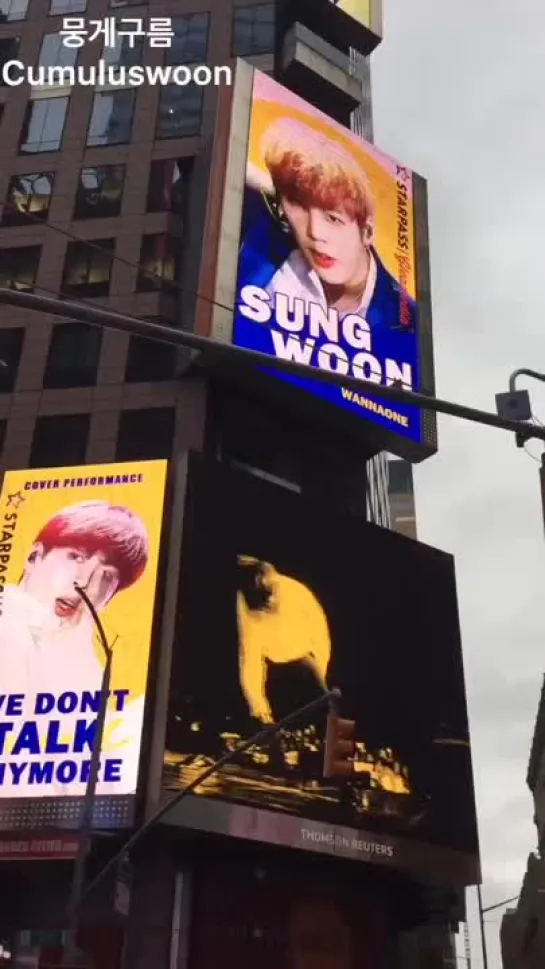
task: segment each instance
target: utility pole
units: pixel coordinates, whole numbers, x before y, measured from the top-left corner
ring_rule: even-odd
[[[477,886],[478,905],[478,909],[482,949],[483,969],[488,969],[488,955],[485,928],[485,922],[484,915],[490,912],[506,906],[514,902],[518,902],[519,895],[507,899],[489,906],[483,907],[481,884]]]
[[[77,939],[81,902],[85,886],[86,864],[89,853],[92,834],[94,809],[106,719],[111,679],[113,652],[109,644],[99,616],[93,604],[82,587],[75,584],[75,590],[83,601],[92,618],[98,632],[105,659],[101,685],[100,700],[91,755],[89,773],[82,805],[80,821],[78,829],[78,847],[73,869],[72,883],[68,903],[68,920],[67,931],[64,942],[63,965],[70,966],[74,964],[77,951]]]

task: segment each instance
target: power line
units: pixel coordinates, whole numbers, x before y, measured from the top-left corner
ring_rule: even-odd
[[[25,211],[25,218],[45,229],[49,229],[62,235],[69,240],[88,247],[106,256],[111,260],[132,268],[154,280],[161,283],[164,289],[168,287],[176,290],[185,295],[194,296],[200,300],[217,308],[224,309],[230,312],[234,312],[234,307],[222,303],[182,284],[177,280],[168,280],[154,272],[145,269],[140,263],[134,262],[118,255],[115,251],[111,251],[91,240],[83,239],[70,231]],[[3,205],[14,211],[21,212],[13,202],[7,201]],[[164,235],[173,239],[178,238],[167,233],[143,233],[143,235]],[[63,295],[60,293],[54,293],[49,290],[43,289],[44,292],[48,292],[52,295]]]
[[[25,217],[40,226],[57,232],[75,242],[88,246],[106,256],[113,261],[117,261],[132,268],[136,268],[138,272],[148,277],[160,285],[156,292],[163,293],[170,287],[183,291],[181,284],[176,281],[167,280],[163,277],[146,269],[142,266],[125,259],[90,240],[83,239],[63,228],[43,220],[29,213],[25,213]],[[65,300],[71,300],[75,298],[80,302],[90,306],[96,306],[95,298],[91,297],[77,296],[67,293],[60,288],[55,290],[47,288],[40,284],[29,286],[27,280],[15,277],[10,280],[12,290],[35,293],[43,292],[48,295]],[[139,294],[139,290],[134,290],[127,293],[117,294],[115,296],[122,299],[133,297]],[[3,206],[19,211],[13,203],[7,202]],[[4,245],[0,250],[10,248]],[[20,291],[18,286],[22,287]]]

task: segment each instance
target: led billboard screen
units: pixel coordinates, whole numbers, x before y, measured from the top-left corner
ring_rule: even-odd
[[[6,472],[0,497],[1,544],[0,557],[0,827],[61,823],[74,818],[74,801],[85,794],[95,736],[105,658],[94,618],[74,587],[81,586],[99,616],[113,654],[110,693],[97,791],[100,823],[122,823],[136,792],[152,626],[167,462],[157,461]]]
[[[248,475],[211,467],[194,458],[190,467],[182,565],[181,606],[172,675],[163,786],[177,791],[262,723],[273,722],[319,695],[324,685],[342,689],[342,716],[357,721],[357,754],[350,783],[340,785],[322,780],[324,723],[321,715],[281,734],[277,742],[257,748],[210,779],[194,798],[185,798],[172,812],[172,823],[422,872],[441,883],[472,883],[479,870],[472,774],[453,560],[449,555],[354,518],[310,510],[302,497]]]
[[[422,262],[423,247],[418,245],[415,201],[420,178],[267,76],[254,72],[232,340],[237,346],[362,379],[361,391],[318,383],[309,379],[282,375],[279,379],[312,395],[313,399],[392,434],[399,447],[389,441],[389,450],[413,457],[420,448],[430,454],[436,447],[435,428],[418,409],[373,398],[373,384],[399,385],[408,390],[432,391],[431,320],[425,294],[419,290],[417,251]],[[404,441],[411,453],[403,452]]]

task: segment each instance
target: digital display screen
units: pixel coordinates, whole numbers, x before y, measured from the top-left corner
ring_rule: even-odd
[[[254,77],[232,341],[236,346],[361,380],[361,390],[317,382],[305,377],[282,374],[276,378],[347,414],[372,424],[417,446],[430,445],[422,413],[417,408],[373,397],[373,385],[399,386],[408,391],[424,391],[422,359],[423,314],[417,286],[415,200],[413,173],[263,73],[254,71]]]
[[[420,872],[446,883],[472,884],[478,874],[478,848],[471,761],[453,557],[356,518],[311,509],[303,497],[242,472],[229,471],[194,457],[191,464],[186,511],[179,615],[172,672],[163,786],[175,792],[196,779],[201,771],[253,733],[318,697],[325,687],[342,690],[341,716],[356,721],[356,751],[351,778],[345,783],[323,779],[325,714],[319,713],[255,747],[217,773],[172,811],[172,823]]]
[[[155,461],[6,472],[0,497],[1,546],[0,551],[0,828],[28,827],[78,821],[78,804],[87,790],[101,702],[106,655],[97,621],[101,624],[112,659],[107,713],[101,747],[96,806],[101,825],[127,825],[137,786],[160,543],[167,462]],[[84,590],[88,603],[75,589]]]

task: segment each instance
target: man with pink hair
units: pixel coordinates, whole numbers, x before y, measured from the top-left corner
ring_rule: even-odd
[[[87,501],[70,506],[53,517],[38,533],[30,553],[18,588],[21,595],[31,597],[39,604],[45,626],[58,630],[77,627],[90,618],[89,613],[74,587],[78,585],[85,591],[96,609],[100,611],[109,603],[116,593],[133,585],[144,571],[148,558],[148,541],[146,529],[142,521],[129,509],[102,501]]]
[[[136,583],[146,568],[149,553],[147,529],[141,519],[126,507],[95,500],[68,506],[55,515],[40,529],[31,548],[18,585],[5,586],[0,609],[0,694],[25,694],[23,720],[35,719],[36,698],[39,693],[61,694],[100,690],[103,671],[103,658],[93,618],[75,587],[81,587],[97,611],[102,612],[115,596]],[[141,696],[129,701],[117,723],[129,745],[133,731],[129,726],[143,719],[143,700]],[[10,791],[7,775],[0,789],[0,796],[21,796],[68,793],[60,790],[28,789],[21,782]],[[105,630],[113,653],[128,647],[105,623]],[[78,718],[76,714],[62,718],[63,728],[68,734]],[[41,730],[47,729],[47,718],[42,716],[39,720]],[[108,785],[107,793],[125,793],[112,785]],[[140,729],[135,753],[138,757]],[[137,769],[133,763],[129,774]]]

